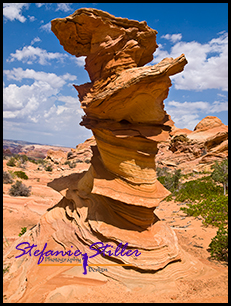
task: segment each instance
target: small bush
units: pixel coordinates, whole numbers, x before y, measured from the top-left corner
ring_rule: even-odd
[[[35,164],[39,164],[43,165],[47,163],[47,160],[43,159],[44,158],[39,158],[35,160],[36,159],[31,158],[27,159],[30,161],[28,162],[31,162]]]
[[[27,180],[28,178],[28,177],[25,172],[21,171],[15,171],[14,174],[18,177],[22,179],[23,179]]]
[[[37,161],[35,159],[30,158],[28,159],[30,163],[31,162],[35,164],[37,164]]]
[[[221,225],[218,230],[216,236],[214,237],[209,245],[211,254],[211,257],[217,259],[217,260],[228,261],[228,229],[222,225]]]
[[[168,171],[163,169],[162,171],[160,170],[158,170],[157,174],[160,174],[161,172],[162,176],[159,176],[158,179],[164,186],[164,187],[168,189],[169,191],[174,192],[179,188],[180,179],[181,175],[181,170],[177,168],[173,174],[166,172]]]
[[[227,197],[223,195],[216,196],[218,197],[211,196],[208,198],[201,201],[196,204],[192,204],[190,203],[186,205],[189,207],[181,207],[180,210],[184,211],[187,215],[194,216],[194,217],[201,216],[203,217],[203,224],[207,225],[210,224],[215,226],[219,226],[228,222],[228,197]]]
[[[9,265],[7,266],[4,268],[3,269],[3,276],[4,274],[4,273],[9,272],[10,265],[9,267]]]
[[[200,215],[203,217],[203,224],[206,225],[211,224],[209,225],[217,226],[218,230],[216,236],[212,240],[209,246],[210,248],[211,257],[220,260],[228,260],[228,234],[227,230],[228,218],[228,197],[223,194],[223,188],[215,184],[211,176],[203,177],[203,178],[188,182],[184,183],[179,191],[177,192],[175,200],[182,201],[187,201],[187,207],[181,207],[180,210],[184,211],[188,215],[196,217]]]
[[[224,196],[226,193],[226,189],[228,185],[228,159],[226,159],[219,163],[216,161],[214,165],[212,167],[214,170],[211,176],[214,181],[218,183],[222,183],[223,184],[224,192]]]
[[[17,180],[15,184],[12,184],[10,190],[9,189],[9,194],[12,196],[28,196],[26,197],[30,196],[31,192],[31,186],[28,187],[20,181]]]
[[[75,168],[76,166],[76,162],[72,161],[74,162],[67,161],[63,164],[65,165],[69,165],[70,168]]]
[[[8,161],[6,165],[11,167],[15,167],[16,165],[16,163],[14,162],[16,162],[14,157],[11,157],[9,161]]]
[[[184,202],[185,201],[191,202],[200,201],[207,198],[211,198],[212,194],[215,197],[219,195],[222,195],[223,191],[221,186],[216,186],[210,176],[206,176],[199,179],[190,181],[184,183],[176,194],[176,201]]]
[[[13,183],[13,180],[11,174],[5,171],[3,171],[3,183],[5,184],[9,184]]]
[[[24,163],[27,161],[28,161],[28,159],[27,155],[23,154],[23,156],[22,154],[20,158],[23,164]]]
[[[49,166],[45,166],[45,170],[48,171],[52,172],[53,169],[51,165],[47,165]]]
[[[27,227],[23,227],[22,226],[21,231],[18,235],[20,237],[27,231]]]

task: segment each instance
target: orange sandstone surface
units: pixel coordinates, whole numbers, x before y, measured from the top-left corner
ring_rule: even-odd
[[[179,283],[183,282],[184,286],[192,281],[203,282],[205,276],[212,279],[217,270],[199,260],[180,246],[175,230],[157,213],[160,203],[170,193],[157,181],[155,157],[158,151],[158,143],[167,141],[174,124],[169,115],[165,112],[163,101],[167,98],[171,81],[169,76],[182,72],[187,61],[183,53],[176,58],[166,58],[156,65],[143,67],[153,59],[153,53],[156,49],[156,31],[147,26],[146,22],[140,22],[117,17],[95,9],[79,9],[70,16],[52,20],[52,30],[66,51],[75,56],[86,56],[85,68],[89,74],[91,82],[76,87],[85,115],[80,124],[92,130],[96,143],[92,148],[91,166],[85,171],[56,178],[46,185],[61,194],[60,201],[48,209],[39,219],[38,224],[13,243],[5,255],[4,260],[11,263],[4,281],[5,302],[60,302],[95,301],[111,301],[110,294],[122,294],[117,301],[137,301],[148,295],[145,301],[157,301],[156,296],[171,294],[171,298],[177,300],[180,293]],[[50,264],[45,266],[38,265],[38,256],[30,255],[14,258],[19,252],[15,247],[22,242],[33,244],[41,251],[46,243],[47,250],[67,251],[77,249],[83,254],[88,254],[87,273],[83,274],[83,257],[81,265]],[[93,256],[96,252],[90,246],[96,242],[110,245],[113,251],[125,244],[131,255],[118,256],[115,252]],[[203,125],[187,135],[192,140],[198,129],[204,131]],[[49,152],[53,159],[64,158],[64,154],[58,157],[54,153]],[[90,272],[93,267],[98,269],[94,272]],[[136,256],[135,250],[139,251],[140,255]]]

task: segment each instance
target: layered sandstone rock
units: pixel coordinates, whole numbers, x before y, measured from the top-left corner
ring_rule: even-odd
[[[104,275],[128,284],[146,283],[154,280],[169,279],[187,275],[191,269],[195,272],[200,270],[201,266],[191,265],[190,260],[186,260],[179,248],[175,232],[156,216],[154,212],[160,201],[170,193],[159,182],[156,177],[155,157],[158,143],[167,139],[174,123],[164,110],[163,100],[167,98],[169,88],[171,84],[169,76],[181,72],[187,62],[183,54],[176,59],[166,58],[156,65],[140,67],[152,60],[156,47],[156,31],[149,28],[145,22],[132,21],[125,18],[117,18],[107,13],[93,9],[79,9],[72,15],[62,19],[58,18],[52,21],[52,30],[58,38],[66,51],[76,56],[86,56],[86,67],[92,82],[75,87],[78,91],[81,105],[85,113],[81,124],[92,130],[97,144],[92,146],[93,154],[89,170],[80,174],[74,173],[70,176],[57,179],[47,185],[63,194],[63,199],[43,216],[38,226],[23,238],[41,245],[48,242],[48,249],[55,249],[59,246],[69,249],[73,246],[90,257],[94,251],[88,247],[99,241],[110,244],[115,249],[121,243],[131,250],[139,249],[141,257],[132,256],[101,255],[89,259],[89,264],[110,265],[110,269],[101,271]],[[31,293],[37,294],[35,283],[39,286],[40,277],[37,273],[38,269],[35,258],[30,258],[29,265],[38,281],[31,280],[30,287],[20,301],[28,301]],[[52,270],[50,278],[73,275],[72,269],[62,266],[53,271],[51,267],[43,271],[46,281]],[[27,280],[32,277],[23,268],[23,275]],[[26,281],[21,284],[21,296],[27,286]],[[17,287],[18,277],[11,285]],[[125,269],[120,265],[130,265]],[[64,276],[66,270],[70,271]],[[174,263],[167,267],[168,263]],[[15,297],[10,301],[16,301]]]
[[[47,153],[46,159],[51,161],[57,164],[61,163],[65,163],[64,162],[67,158],[67,153],[61,150],[56,151],[52,150],[48,150]]]
[[[67,156],[67,160],[73,162],[82,162],[89,163],[91,159],[92,155],[92,153],[91,146],[95,146],[96,144],[94,137],[93,135],[92,137],[88,139],[82,143],[78,144],[75,149],[72,148],[70,152],[68,152]]]
[[[71,54],[77,56],[87,56],[86,63],[86,70],[88,71],[91,81],[95,81],[101,78],[106,79],[114,74],[118,74],[125,69],[142,66],[149,62],[153,59],[153,52],[157,49],[156,38],[157,31],[148,27],[145,21],[141,22],[115,17],[109,13],[100,11],[96,9],[83,9],[78,10],[71,15],[65,18],[58,18],[52,21],[52,30],[59,39],[65,50]]]
[[[201,170],[206,164],[210,164],[216,161],[220,161],[228,157],[228,127],[218,118],[214,116],[207,116],[200,121],[196,126],[193,131],[186,129],[178,129],[174,125],[170,133],[170,139],[161,143],[158,147],[159,151],[156,158],[156,162],[158,166],[167,165],[175,165],[186,173],[198,166]],[[190,166],[190,161],[193,164]]]
[[[191,142],[199,144],[200,146],[204,146],[206,155],[205,153],[201,158],[200,163],[208,163],[213,162],[217,160],[221,160],[228,157],[228,126],[222,123],[220,119],[214,116],[207,116],[200,121],[195,128],[193,132],[187,135]]]
[[[130,247],[142,248],[143,252],[148,254],[152,260],[138,261],[132,265],[141,269],[151,269],[155,270],[163,267],[173,260],[180,259],[178,248],[174,233],[157,219],[153,212],[155,208],[169,193],[159,182],[156,177],[155,164],[155,158],[158,142],[167,139],[173,123],[164,110],[163,100],[167,98],[169,88],[171,84],[169,76],[181,72],[187,62],[183,54],[176,59],[166,58],[156,65],[145,67],[140,67],[152,60],[154,51],[157,47],[156,40],[156,31],[149,28],[145,22],[130,21],[123,18],[117,18],[107,13],[92,9],[82,9],[77,11],[72,15],[63,19],[56,19],[52,21],[52,30],[58,38],[66,51],[76,56],[86,56],[86,63],[85,68],[88,72],[92,82],[79,86],[75,86],[79,93],[79,98],[83,109],[86,114],[80,124],[92,130],[97,144],[93,149],[93,156],[89,171],[77,181],[75,187],[78,191],[71,195],[69,187],[65,197],[76,202],[76,196],[79,203],[86,203],[87,199],[92,202],[88,207],[91,217],[88,221],[90,226],[88,230],[94,239],[94,233],[100,233],[104,239],[113,239],[114,243],[128,242]],[[49,184],[56,190],[56,182]],[[163,236],[160,241],[161,232]],[[161,251],[153,250],[157,248]]]

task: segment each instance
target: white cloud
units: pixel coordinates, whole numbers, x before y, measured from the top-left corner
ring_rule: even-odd
[[[68,80],[73,81],[77,79],[78,78],[74,75],[72,75],[68,73],[67,73],[61,77],[65,80]]]
[[[71,10],[72,10],[71,5],[73,3],[57,3],[57,7],[56,11],[60,10],[61,11],[67,12]]]
[[[172,43],[176,43],[175,42],[182,39],[182,34],[178,33],[180,34],[175,34],[169,35],[171,34],[162,35],[161,38],[164,38],[171,41]]]
[[[54,52],[49,52],[45,50],[38,47],[28,46],[24,46],[22,50],[16,50],[16,52],[15,53],[11,53],[9,59],[8,57],[7,62],[12,62],[16,60],[21,61],[24,63],[30,64],[33,62],[37,62],[37,61],[42,65],[46,65],[50,63],[48,61],[55,59],[58,60],[63,61],[65,57],[68,57],[68,55],[57,52],[53,53]]]
[[[58,101],[65,102],[67,106],[69,104],[76,105],[80,102],[79,101],[77,97],[67,96],[60,96],[56,99],[58,99]]]
[[[77,65],[81,67],[84,67],[85,65],[85,60],[86,56],[82,56],[80,57],[72,57],[72,58]]]
[[[57,140],[62,138],[63,142],[71,142],[71,137],[76,140],[79,131],[84,131],[80,136],[89,135],[88,131],[85,132],[82,127],[77,127],[84,112],[80,109],[80,105],[76,92],[76,97],[62,95],[61,92],[67,86],[68,82],[76,79],[76,76],[67,73],[59,76],[53,73],[46,73],[42,71],[37,71],[30,69],[15,68],[11,70],[4,70],[4,74],[8,80],[15,80],[20,82],[27,78],[33,81],[31,85],[24,84],[22,85],[10,84],[7,86],[3,82],[3,114],[5,134],[16,135],[11,133],[17,133],[25,135],[45,135],[44,133],[48,133],[47,138],[49,143],[53,143],[51,135],[55,136]],[[20,139],[28,139],[24,137]]]
[[[40,26],[39,30],[40,29],[44,31],[49,33],[50,31],[51,33],[51,23],[49,22],[44,25]]]
[[[227,99],[227,96],[223,94],[217,93],[218,96],[222,97]]]
[[[42,6],[46,4],[44,3],[35,3],[38,8],[42,7]]]
[[[38,36],[36,37],[31,41],[31,45],[32,45],[37,42],[41,42],[41,40]]]
[[[194,90],[215,89],[220,89],[227,92],[228,86],[228,34],[225,32],[221,32],[218,37],[213,39],[207,43],[202,44],[195,41],[188,42],[178,41],[172,47],[169,53],[161,46],[154,55],[154,59],[152,63],[157,63],[166,57],[171,57],[175,58],[184,53],[189,63],[185,67],[182,73],[172,76],[171,78],[176,89]],[[169,40],[172,37],[168,36]],[[164,38],[166,37],[167,33]]]
[[[25,78],[27,79],[31,79],[49,84],[52,88],[60,88],[65,84],[67,80],[71,81],[76,80],[77,77],[73,75],[66,73],[65,75],[61,76],[57,76],[56,74],[52,73],[48,73],[41,71],[36,71],[32,69],[28,69],[24,70],[21,68],[14,68],[11,70],[4,70],[3,72],[6,76],[8,80],[13,80],[20,81]]]
[[[7,19],[11,21],[17,20],[23,23],[27,20],[26,19],[22,14],[22,12],[23,8],[28,9],[30,4],[28,3],[3,3],[3,16]]]
[[[36,20],[37,19],[33,16],[28,15],[29,20],[32,22]]]
[[[187,128],[193,130],[196,125],[199,121],[199,117],[204,117],[213,113],[216,113],[229,110],[228,109],[228,104],[227,100],[226,102],[215,101],[211,104],[205,101],[190,102],[184,101],[186,102],[168,101],[170,102],[166,102],[166,111],[170,114],[173,121],[174,121],[176,126],[180,128]]]
[[[228,111],[228,101],[222,102],[218,101],[214,101],[210,109],[211,114],[212,113],[216,113],[224,111]]]
[[[24,46],[21,50],[17,49],[14,53],[10,53],[10,55],[6,61],[9,62],[13,62],[17,60],[30,65],[34,63],[38,63],[42,65],[50,65],[49,61],[53,60],[57,60],[61,62],[62,62],[66,59],[73,61],[76,65],[80,67],[84,67],[85,65],[85,60],[86,56],[82,56],[77,58],[74,56],[63,53],[55,52],[50,52],[44,49],[38,48],[40,47],[34,47],[33,44],[42,40],[38,37],[35,37],[31,42],[31,46]]]
[[[58,89],[52,88],[48,83],[39,81],[35,81],[32,85],[26,85],[18,86],[14,84],[11,84],[3,89],[3,118],[13,118],[22,119],[28,122],[28,116],[34,113],[39,112],[45,107],[44,103],[50,103],[49,99],[58,93]]]

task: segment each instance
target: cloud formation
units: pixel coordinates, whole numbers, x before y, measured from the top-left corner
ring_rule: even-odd
[[[176,43],[175,42],[182,39],[182,35],[180,32],[179,34],[175,34],[169,35],[171,34],[162,35],[161,38],[164,38],[171,41],[172,43]]]
[[[31,139],[30,132],[33,136],[37,133],[46,139],[48,143],[58,144],[53,142],[53,136],[57,139],[62,139],[64,145],[70,143],[71,139],[73,142],[79,137],[81,141],[91,136],[90,132],[79,125],[81,118],[84,114],[81,108],[76,91],[73,97],[62,93],[68,85],[70,81],[76,80],[76,76],[67,73],[63,75],[57,75],[54,73],[46,73],[42,71],[37,71],[30,69],[15,68],[11,70],[4,70],[4,74],[9,81],[20,82],[24,84],[9,84],[7,87],[3,82],[3,117],[4,129],[10,132],[12,130],[15,134],[19,134],[27,135],[27,140]],[[32,80],[32,85],[25,84],[25,79]],[[80,141],[76,140],[76,144]]]
[[[189,102],[185,101],[185,102],[170,101],[166,103],[166,109],[167,113],[171,114],[171,117],[177,127],[182,128],[187,128],[191,130],[193,130],[196,125],[201,119],[200,120],[201,114],[203,118],[204,117],[211,114],[216,113],[229,110],[228,109],[228,101],[214,101],[212,104],[208,102],[204,101]]]
[[[49,110],[58,99],[58,95],[67,81],[72,81],[76,79],[76,76],[67,73],[58,77],[55,73],[46,73],[42,71],[37,71],[30,69],[23,70],[22,68],[15,68],[11,70],[3,70],[8,80],[15,80],[20,82],[24,79],[29,79],[33,80],[33,84],[19,86],[15,84],[11,84],[8,86],[3,88],[3,118],[23,118],[26,120],[30,120],[35,121],[42,117]],[[64,101],[63,105],[66,104],[63,95],[60,101]],[[75,101],[78,101],[77,97]]]
[[[184,72],[171,77],[176,90],[177,89],[192,90],[219,89],[226,91],[228,90],[228,33],[224,32],[219,32],[217,38],[214,38],[207,43],[202,44],[195,41],[187,42],[181,41],[181,34],[167,34],[161,37],[176,43],[171,47],[170,52],[165,50],[163,45],[159,43],[159,47],[155,53],[153,63],[157,63],[166,57],[177,57],[181,54],[184,53],[189,63],[185,67]]]
[[[31,46],[24,46],[22,50],[16,50],[16,52],[15,53],[11,53],[9,59],[8,57],[7,62],[12,62],[16,60],[21,61],[24,63],[31,64],[35,62],[37,62],[42,65],[45,65],[50,64],[49,61],[54,59],[58,60],[63,61],[65,57],[68,57],[68,55],[57,52],[49,52],[45,50],[38,47],[34,47],[30,45]]]
[[[24,9],[28,9],[30,4],[28,3],[3,3],[3,16],[8,20],[12,21],[17,20],[23,23],[27,20],[26,19],[22,14],[22,10]]]
[[[57,6],[56,11],[61,10],[59,11],[67,12],[71,10],[72,10],[71,5],[73,3],[57,3]]]

